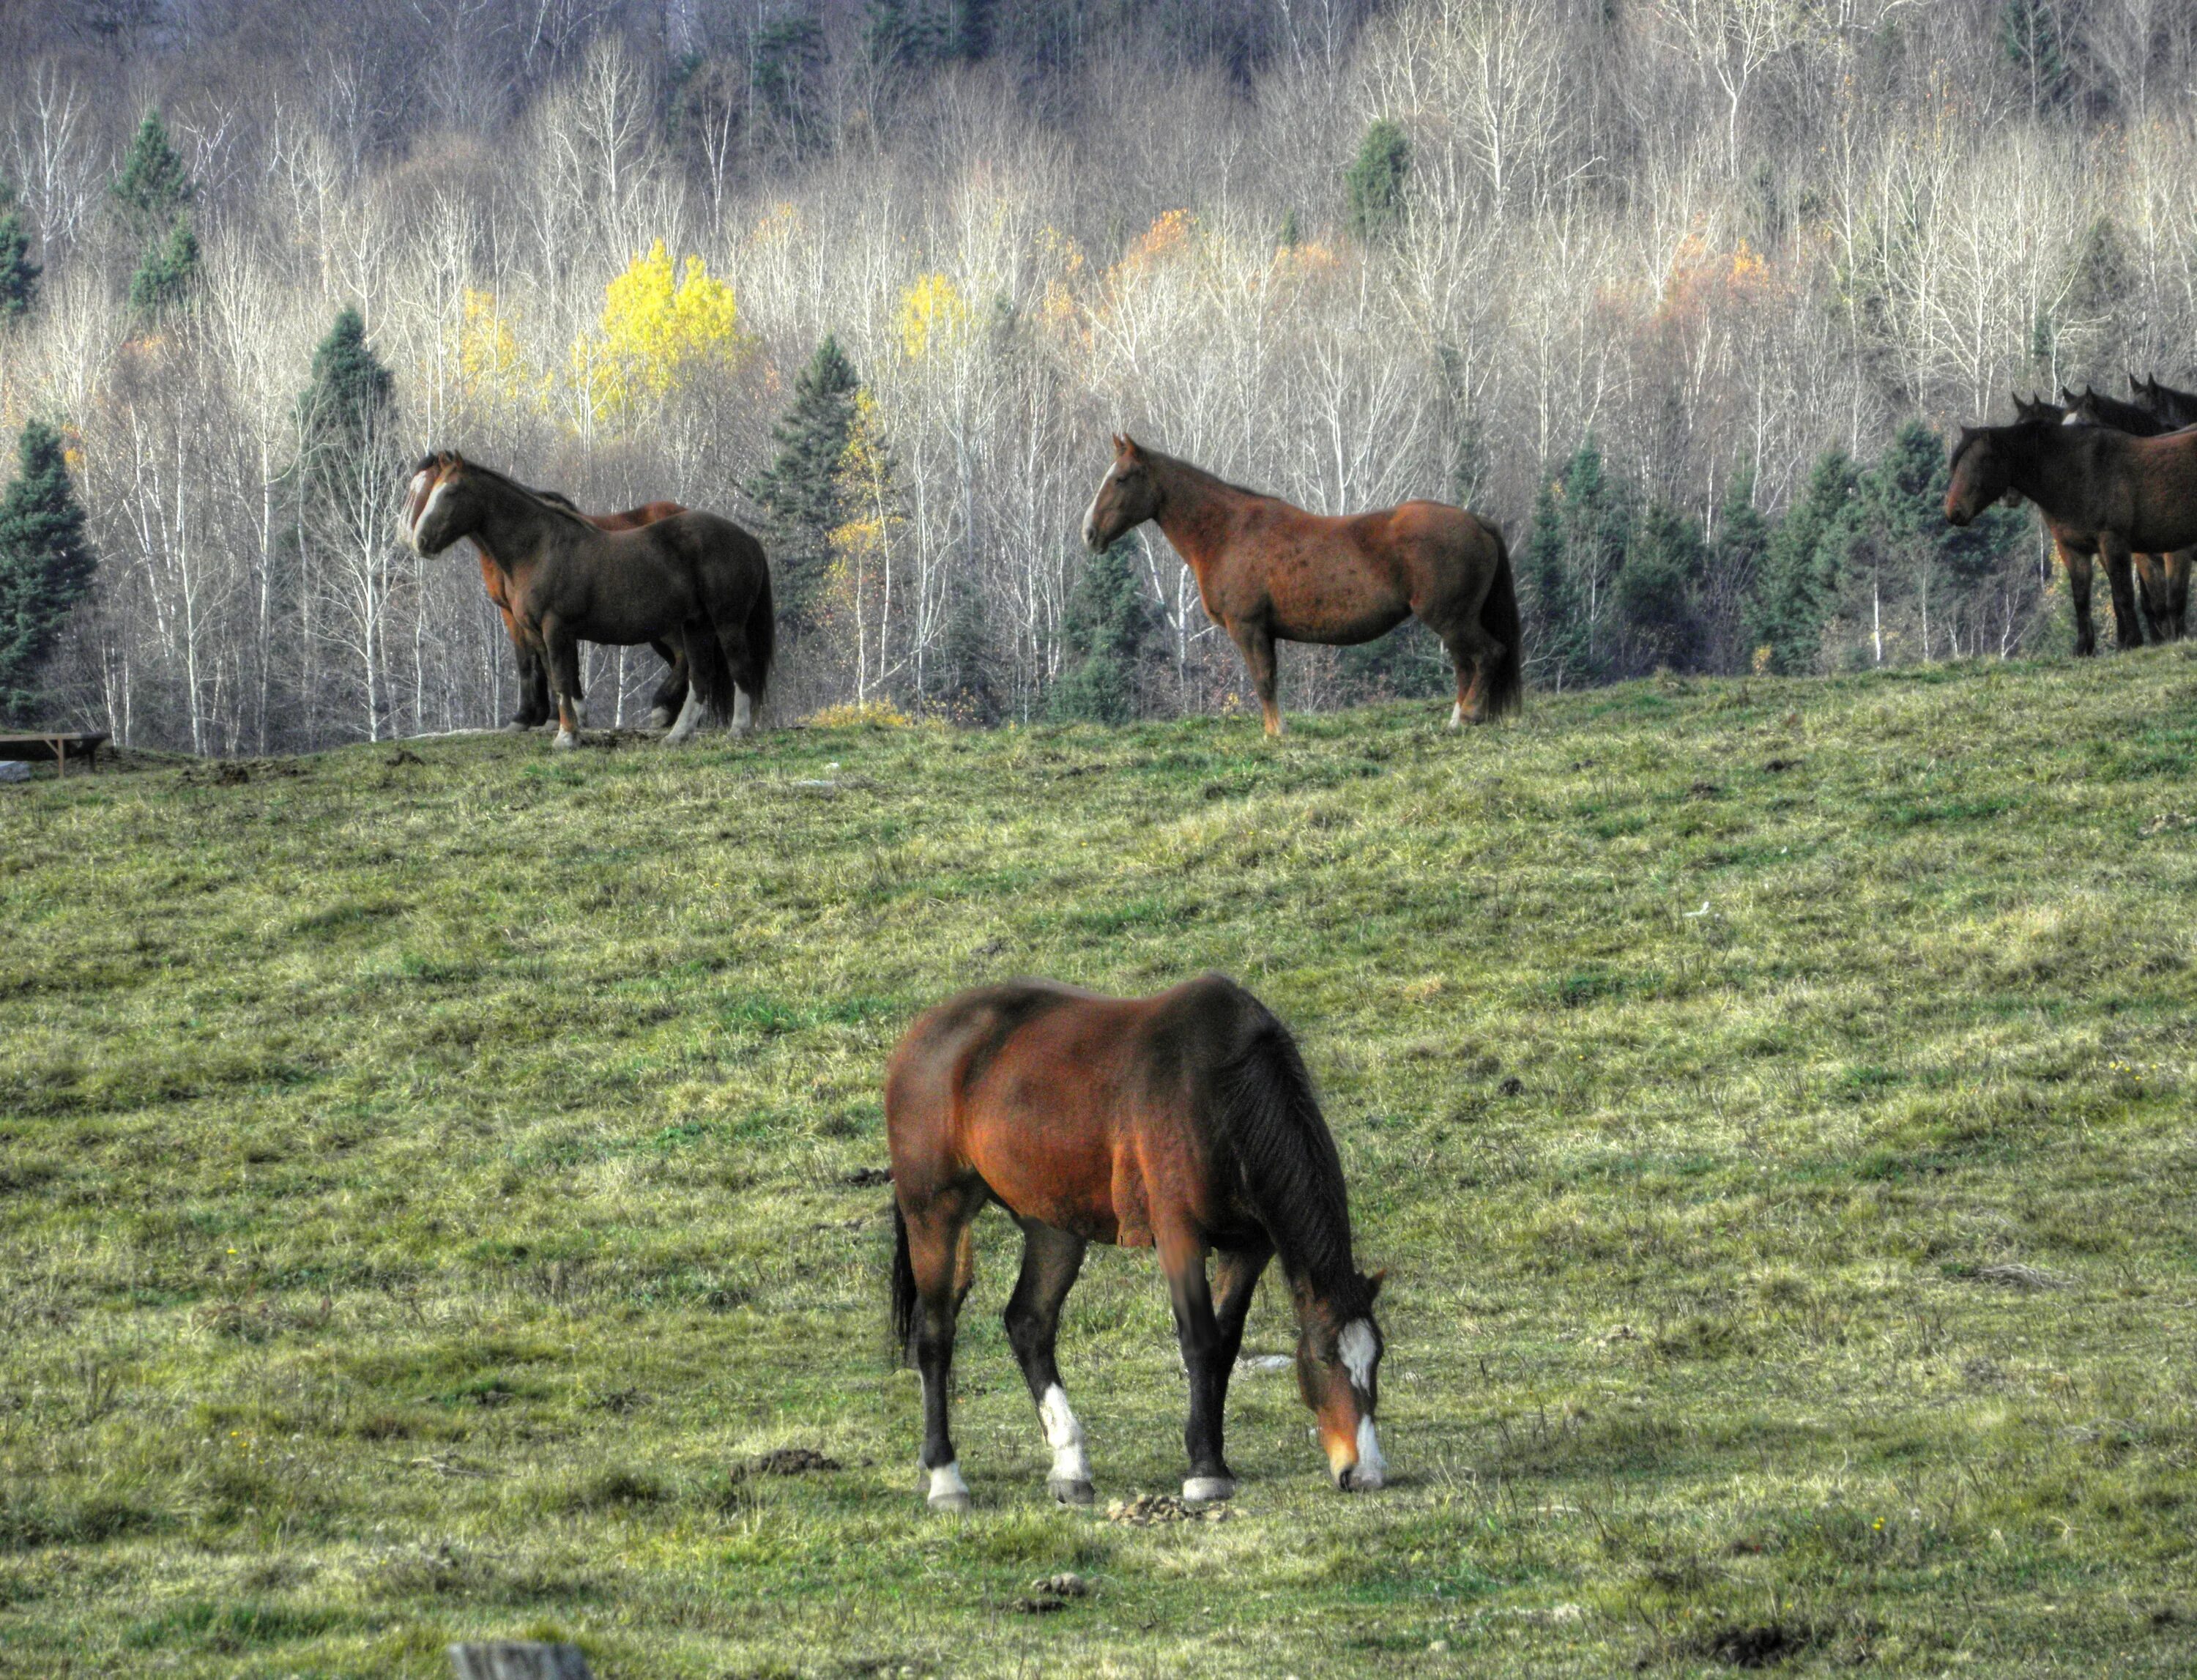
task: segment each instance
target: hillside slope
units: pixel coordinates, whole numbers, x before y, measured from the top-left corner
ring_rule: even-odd
[[[1452,739],[1430,705],[1300,720],[1279,745],[1240,720],[1077,730],[782,732],[753,744],[550,752],[501,735],[381,746],[231,770],[187,764],[0,793],[0,1671],[438,1676],[449,1638],[558,1629],[583,1640],[604,1675],[1683,1671],[1746,1662],[2003,1675],[2187,1672],[2197,1491],[2197,1260],[2191,1020],[2197,1017],[2197,656],[2174,649],[2069,666],[1971,665],[1826,682],[1651,682],[1532,704],[1522,723]],[[1183,1397],[1166,1302],[1148,1254],[1097,1253],[1068,1310],[1062,1364],[1091,1435],[1101,1513],[1052,1509],[1041,1437],[1000,1330],[1014,1233],[988,1215],[959,1364],[959,1437],[979,1509],[965,1521],[926,1518],[916,1496],[917,1387],[884,1348],[887,1190],[849,1179],[884,1163],[879,1065],[911,1012],[959,985],[1026,971],[1140,992],[1212,967],[1243,979],[1298,1031],[1351,1176],[1361,1264],[1388,1267],[1383,1427],[1397,1484],[1356,1499],[1328,1492],[1288,1373],[1246,1372],[1232,1396],[1230,1452],[1246,1488],[1226,1523],[1110,1525],[1104,1502],[1179,1483]],[[1069,1568],[1096,1585],[1058,1615],[1013,1614],[1033,1579]],[[814,1447],[844,1467],[790,1478],[740,1472],[774,1447]],[[1268,1283],[1246,1349],[1287,1351],[1286,1298]]]

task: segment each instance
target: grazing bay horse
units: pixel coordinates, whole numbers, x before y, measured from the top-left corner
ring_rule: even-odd
[[[1377,1489],[1386,1478],[1374,1422],[1383,1337],[1371,1312],[1382,1279],[1355,1270],[1342,1165],[1292,1038],[1276,1017],[1234,982],[1210,974],[1148,999],[1119,999],[1045,981],[1021,980],[959,994],[917,1018],[888,1063],[884,1101],[896,1203],[892,1318],[904,1358],[911,1350],[922,1379],[926,1429],[920,1460],[932,1509],[965,1509],[971,1500],[949,1432],[949,1380],[956,1318],[974,1273],[971,1224],[988,1201],[997,1201],[1023,1230],[1023,1267],[1004,1320],[1053,1456],[1047,1490],[1062,1503],[1090,1503],[1093,1496],[1082,1430],[1066,1399],[1053,1353],[1059,1313],[1090,1242],[1155,1247],[1168,1284],[1189,1388],[1187,1500],[1226,1500],[1237,1486],[1222,1452],[1224,1400],[1255,1286],[1270,1259],[1278,1254],[1299,1322],[1296,1376],[1337,1488]]]
[[[768,562],[756,540],[733,523],[707,513],[688,511],[625,531],[608,531],[494,470],[447,451],[422,458],[407,490],[406,531],[418,553],[431,556],[469,536],[497,558],[507,572],[513,612],[522,633],[545,652],[559,716],[559,748],[577,745],[578,645],[583,640],[619,646],[663,641],[682,654],[690,686],[669,740],[689,739],[705,714],[731,717],[736,733],[746,733],[766,684],[774,646],[774,613]]]
[[[2183,635],[2192,553],[2186,549],[2162,555],[2137,551],[2132,557],[2145,621],[2154,641],[2180,640]],[[2118,401],[2087,387],[2065,414],[2067,425],[2102,426],[2138,437],[2159,437],[2178,428],[2148,408]]]
[[[513,646],[519,681],[519,710],[505,727],[525,731],[541,727],[556,715],[549,693],[548,663],[544,652],[521,633],[511,604],[511,574],[476,537],[485,591],[498,611]],[[605,530],[629,530],[688,510],[675,501],[658,501],[619,513],[588,515],[560,493],[533,488],[534,495],[567,508]],[[651,700],[650,727],[667,727],[682,708],[687,686],[683,662],[677,651],[658,641],[651,647],[670,669]]]
[[[1453,662],[1458,691],[1450,727],[1517,710],[1522,691],[1522,634],[1511,564],[1501,530],[1463,509],[1422,500],[1351,517],[1317,516],[1273,497],[1233,486],[1191,465],[1116,436],[1116,455],[1082,522],[1084,541],[1101,552],[1133,526],[1153,519],[1196,576],[1204,610],[1233,639],[1249,670],[1270,737],[1282,733],[1283,718],[1276,697],[1276,640],[1349,646],[1371,640],[1415,615],[1441,639]]]
[[[1952,525],[1967,525],[1993,501],[2017,493],[2038,505],[2067,569],[2077,617],[2078,655],[2095,653],[2096,639],[2090,611],[2093,558],[2104,560],[2112,583],[2119,644],[2125,648],[2141,645],[2130,565],[2131,553],[2171,553],[2197,545],[2197,428],[2146,439],[2097,426],[2025,422],[2009,426],[1962,429],[1951,453],[1945,516]]]

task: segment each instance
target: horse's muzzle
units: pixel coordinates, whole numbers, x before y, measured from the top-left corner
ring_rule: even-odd
[[[1082,525],[1081,536],[1087,548],[1094,552],[1101,550],[1104,546],[1098,540],[1095,520],[1087,518]]]

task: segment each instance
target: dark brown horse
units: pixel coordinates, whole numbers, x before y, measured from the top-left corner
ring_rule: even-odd
[[[1317,516],[1276,498],[1231,485],[1197,468],[1116,435],[1116,456],[1084,518],[1082,535],[1093,551],[1104,549],[1144,520],[1154,520],[1196,576],[1205,611],[1234,640],[1249,670],[1270,736],[1282,733],[1283,717],[1276,698],[1276,640],[1348,646],[1371,640],[1415,615],[1444,643],[1456,670],[1457,697],[1450,727],[1516,710],[1522,692],[1522,634],[1511,565],[1501,530],[1467,511],[1424,500],[1350,517]]]
[[[1952,451],[1945,516],[1954,525],[1965,525],[2002,496],[2019,494],[2038,506],[2067,566],[2077,617],[2078,654],[2091,655],[2096,646],[2090,611],[2091,562],[2102,559],[2113,586],[2118,640],[2123,648],[2142,645],[2130,562],[2132,553],[2170,553],[2197,544],[2197,429],[2142,439],[2103,426],[2028,422],[2009,426],[1962,429]]]
[[[731,522],[706,513],[686,512],[626,531],[607,531],[495,470],[449,452],[423,457],[407,490],[406,534],[421,554],[438,554],[461,538],[472,537],[501,562],[508,575],[512,611],[523,635],[545,650],[559,715],[559,747],[577,744],[578,646],[583,640],[617,646],[664,642],[682,654],[689,681],[687,698],[668,739],[687,740],[707,712],[721,718],[730,710],[734,731],[745,733],[766,684],[774,645],[774,619],[768,565],[756,539]]]
[[[2154,376],[2141,381],[2131,373],[2128,376],[2136,403],[2174,429],[2197,424],[2197,394],[2162,385]]]
[[[2165,555],[2137,552],[2132,557],[2144,620],[2154,641],[2179,640],[2183,636],[2192,553],[2186,549]],[[2066,414],[2070,425],[2104,426],[2136,437],[2159,437],[2178,429],[2146,408],[2123,403],[2087,387]]]
[[[541,727],[557,715],[549,693],[548,662],[543,652],[522,634],[511,606],[511,573],[476,539],[485,590],[501,617],[514,649],[519,681],[519,710],[506,727],[525,731]],[[658,501],[613,514],[587,514],[560,493],[534,488],[533,495],[572,511],[605,531],[630,530],[688,510],[675,501]],[[683,661],[677,651],[663,643],[650,644],[669,669],[652,698],[650,721],[653,727],[667,727],[682,708],[687,686]]]
[[[1054,1457],[1047,1488],[1062,1503],[1089,1503],[1093,1497],[1082,1431],[1067,1400],[1053,1353],[1058,1316],[1089,1242],[1155,1246],[1168,1283],[1189,1387],[1187,1499],[1226,1499],[1236,1486],[1221,1450],[1224,1403],[1255,1288],[1270,1258],[1278,1254],[1299,1321],[1296,1375],[1338,1488],[1378,1488],[1386,1476],[1374,1424],[1382,1336],[1371,1312],[1381,1279],[1355,1270],[1342,1166],[1292,1039],[1275,1017],[1230,980],[1210,975],[1148,999],[1121,999],[1031,979],[965,992],[913,1022],[888,1064],[884,1104],[896,1198],[893,1313],[901,1350],[912,1351],[923,1381],[926,1429],[921,1459],[932,1508],[965,1509],[970,1502],[948,1428],[948,1386],[956,1316],[972,1277],[971,1221],[988,1201],[998,1201],[1024,1231],[1023,1260],[1005,1323]]]
[[[2067,409],[2063,406],[2044,398],[2040,395],[2026,398],[2015,394],[2013,397],[2016,422],[2038,421],[2057,423],[2066,419]]]

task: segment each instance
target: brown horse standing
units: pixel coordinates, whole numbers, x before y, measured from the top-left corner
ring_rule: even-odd
[[[2173,429],[2197,423],[2197,394],[2163,385],[2154,377],[2140,381],[2132,373],[2128,375],[2132,391],[2138,403]]]
[[[476,539],[485,591],[498,611],[514,648],[520,691],[519,710],[506,727],[527,731],[542,726],[557,715],[549,694],[548,661],[543,651],[523,635],[513,610],[511,575],[502,563]],[[675,501],[658,501],[622,512],[600,515],[586,513],[559,492],[533,489],[532,493],[543,500],[567,508],[605,531],[629,530],[689,510]],[[651,700],[651,727],[668,727],[683,705],[687,686],[683,661],[677,651],[663,643],[652,643],[652,648],[670,669]]]
[[[1196,575],[1204,609],[1234,640],[1253,678],[1269,736],[1282,733],[1283,717],[1276,698],[1276,640],[1347,646],[1371,640],[1415,615],[1441,640],[1456,668],[1457,693],[1451,727],[1517,710],[1522,691],[1521,629],[1510,559],[1500,530],[1463,509],[1422,500],[1352,517],[1317,516],[1275,498],[1231,485],[1195,466],[1116,436],[1116,457],[1086,514],[1081,534],[1097,552],[1144,520],[1154,520]]]
[[[2131,553],[2170,553],[2197,545],[2197,428],[2143,439],[2101,426],[2032,422],[1962,430],[1953,449],[1945,516],[1954,525],[1965,525],[2000,497],[2017,493],[2038,506],[2067,566],[2077,617],[2078,655],[2090,655],[2096,646],[2090,608],[2092,559],[2103,559],[2113,585],[2119,644],[2125,648],[2141,645],[2130,565]]]
[[[524,636],[546,651],[559,713],[559,748],[577,745],[577,647],[582,640],[622,646],[665,641],[682,653],[690,686],[684,707],[668,739],[674,743],[690,739],[705,711],[722,716],[729,710],[735,732],[745,733],[767,680],[774,646],[774,614],[768,562],[756,539],[731,522],[705,513],[687,512],[626,531],[607,531],[495,470],[448,452],[423,458],[408,489],[405,523],[409,537],[421,554],[438,554],[461,538],[472,537],[502,562],[509,575],[513,613]]]
[[[2138,551],[2131,556],[2145,622],[2154,641],[2180,640],[2183,635],[2192,552],[2185,550],[2163,555]],[[2088,387],[2065,413],[2069,425],[2102,426],[2138,437],[2159,437],[2179,428],[2146,408],[2121,402]],[[2119,596],[2115,597],[2118,625]]]
[[[1224,1400],[1254,1290],[1270,1258],[1278,1254],[1299,1319],[1296,1372],[1338,1488],[1378,1488],[1386,1476],[1373,1422],[1383,1341],[1371,1310],[1381,1281],[1355,1270],[1342,1167],[1292,1039],[1274,1016],[1231,981],[1210,975],[1148,999],[1118,999],[1044,981],[1023,980],[964,993],[923,1014],[911,1027],[888,1064],[884,1104],[896,1198],[893,1313],[901,1349],[912,1347],[923,1382],[926,1429],[921,1460],[933,1509],[966,1509],[970,1501],[948,1428],[949,1378],[956,1316],[972,1277],[971,1220],[996,1199],[1024,1231],[1023,1260],[1005,1323],[1054,1457],[1047,1488],[1062,1503],[1089,1503],[1093,1497],[1082,1431],[1067,1400],[1053,1353],[1059,1312],[1090,1242],[1156,1246],[1168,1283],[1190,1392],[1186,1499],[1226,1499],[1236,1486],[1221,1451]],[[1209,1284],[1208,1254],[1220,1259]]]

